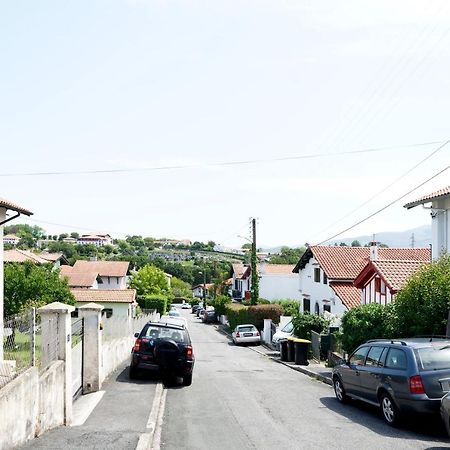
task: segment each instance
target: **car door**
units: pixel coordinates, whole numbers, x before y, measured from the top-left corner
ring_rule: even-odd
[[[360,391],[361,387],[360,382],[360,369],[364,366],[366,357],[370,347],[365,345],[358,348],[350,357],[347,364],[342,366],[340,369],[340,373],[343,385],[346,392],[350,394],[361,395]]]
[[[360,368],[361,397],[373,402],[377,402],[377,389],[381,382],[383,372],[384,360],[386,356],[387,350],[384,346],[379,345],[377,346],[372,346],[369,351],[366,358],[365,365]]]

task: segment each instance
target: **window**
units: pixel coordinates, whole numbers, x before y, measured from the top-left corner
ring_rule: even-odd
[[[375,277],[375,291],[376,293],[380,293],[381,289],[381,279],[377,277],[376,279]]]
[[[320,284],[320,268],[314,268],[314,280],[315,282],[319,282]]]
[[[414,350],[418,363],[420,371],[433,370],[450,369],[450,349],[447,344],[438,345],[434,344],[433,346],[429,347],[421,348]]]
[[[382,279],[381,282],[380,291],[382,295],[386,295],[386,285]]]
[[[310,299],[308,299],[304,298],[303,301],[303,312],[311,312],[310,303]]]
[[[323,284],[327,284],[328,283],[328,279],[326,274],[325,273],[324,271],[323,276]]]
[[[318,315],[320,314],[320,307],[317,301],[315,304],[315,314]]]
[[[288,323],[287,323],[281,331],[288,333],[291,333],[293,330],[293,322],[291,321]]]
[[[104,308],[102,312],[105,316],[106,314],[106,318],[110,318],[113,314],[113,310],[110,308],[105,308],[105,310]]]
[[[405,352],[402,350],[394,348],[391,348],[388,353],[385,366],[387,367],[385,368],[399,369],[403,369],[403,370],[407,368],[407,358]]]
[[[327,304],[323,306],[323,310],[324,312],[326,311],[330,313],[331,313],[331,305]]]
[[[356,350],[349,360],[350,365],[364,365],[365,359],[369,349],[370,348],[366,346],[360,348]]]
[[[371,347],[369,352],[368,353],[366,361],[366,365],[371,366],[383,366],[382,358],[385,347]]]

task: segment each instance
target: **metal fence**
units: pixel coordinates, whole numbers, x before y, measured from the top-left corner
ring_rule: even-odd
[[[153,312],[149,314],[142,314],[133,318],[117,316],[113,316],[109,318],[104,317],[102,318],[103,336],[102,335],[103,341],[107,342],[116,339],[133,336],[134,333],[140,331],[147,322],[157,320],[157,314]]]
[[[315,331],[311,331],[311,346],[313,358],[317,361],[320,361],[321,343],[321,335]]]
[[[41,351],[40,344],[41,340],[40,331],[41,325],[37,316],[35,307],[24,313],[5,318],[1,326],[3,330],[3,340],[2,344],[3,358],[0,357],[0,388],[32,366],[38,365],[40,361]]]

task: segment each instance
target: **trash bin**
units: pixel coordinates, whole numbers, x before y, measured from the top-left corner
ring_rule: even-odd
[[[295,360],[295,348],[294,339],[296,338],[290,337],[288,338],[287,339],[287,361],[290,362],[294,362]]]
[[[288,361],[288,354],[287,356],[288,346],[287,339],[282,339],[279,341],[280,349],[280,357],[281,361]]]
[[[308,358],[308,345],[311,344],[311,341],[303,339],[296,339],[298,338],[294,339],[295,351],[295,364],[300,365],[305,365],[305,366],[309,365]]]

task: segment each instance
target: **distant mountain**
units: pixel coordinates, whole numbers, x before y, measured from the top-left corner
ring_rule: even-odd
[[[419,227],[400,232],[383,232],[375,234],[375,240],[391,247],[412,247],[412,238],[414,235],[414,247],[428,247],[431,243],[431,225],[424,225]],[[365,235],[342,239],[336,239],[327,243],[332,245],[336,243],[339,245],[342,242],[348,245],[355,240],[358,240],[363,246],[372,241],[373,237],[372,235]]]
[[[414,234],[414,247],[428,247],[431,243],[431,225],[424,225],[419,227],[400,232],[381,232],[375,235],[375,240],[391,247],[412,247],[412,237]],[[372,235],[364,235],[362,236],[358,236],[333,240],[326,243],[329,245],[344,243],[350,245],[354,240],[358,240],[362,246],[372,241],[373,237]],[[279,253],[282,246],[276,247],[263,247],[261,250],[272,254]],[[295,247],[300,247],[303,245],[299,245]]]

